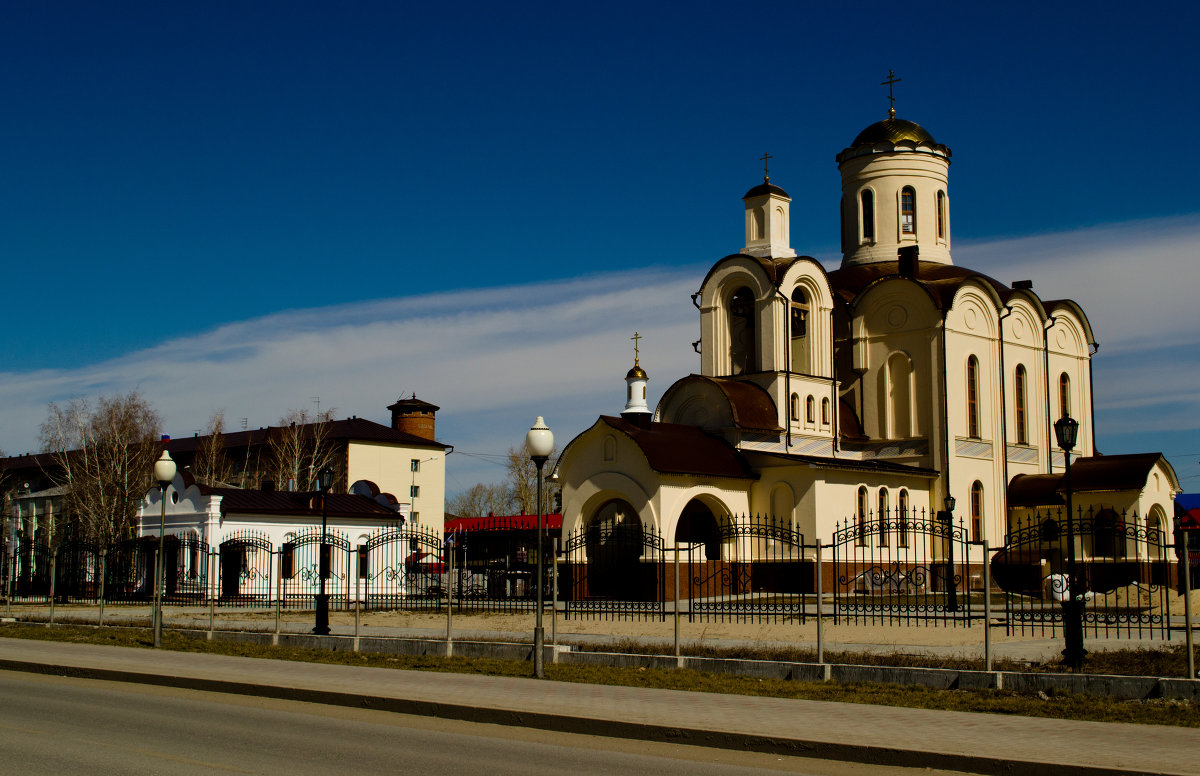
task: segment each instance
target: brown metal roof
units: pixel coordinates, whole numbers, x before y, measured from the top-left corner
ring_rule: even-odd
[[[958,288],[968,280],[977,279],[991,285],[1003,301],[1007,301],[1013,292],[1008,286],[990,277],[966,268],[929,261],[918,261],[913,281],[925,288],[939,309],[948,309]],[[830,272],[828,276],[835,293],[849,303],[853,303],[858,296],[876,281],[891,277],[900,277],[899,261],[893,260],[844,267]]]
[[[1018,474],[1012,478],[1008,487],[1007,500],[1009,507],[1033,507],[1062,505],[1064,502],[1059,494],[1059,486],[1062,476],[1057,474]]]
[[[270,491],[230,488],[220,488],[197,485],[203,494],[222,496],[221,506],[222,514],[266,514],[319,516],[322,512],[320,494],[315,492]],[[369,498],[355,494],[329,493],[327,515],[342,517],[388,517],[399,519],[399,514]]]
[[[1085,457],[1073,460],[1071,466],[1072,492],[1140,491],[1145,485],[1152,468],[1161,460],[1165,460],[1161,453],[1141,453]],[[1062,496],[1065,486],[1063,474],[1020,474],[1013,477],[1008,487],[1008,506],[1029,507],[1065,504]]]
[[[663,473],[703,475],[747,479],[757,478],[740,454],[727,442],[711,435],[694,426],[656,422],[644,427],[614,416],[601,416],[600,421],[625,434],[642,450],[652,468]]]
[[[731,378],[712,377],[703,375],[692,374],[677,381],[668,389],[668,393],[672,393],[688,383],[701,382],[711,384],[724,395],[729,404],[733,421],[739,428],[756,431],[778,432],[783,430],[778,423],[777,410],[774,401],[766,390],[754,383]]]

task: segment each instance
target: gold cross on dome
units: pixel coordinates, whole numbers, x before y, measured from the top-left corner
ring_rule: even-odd
[[[631,339],[635,344],[635,366],[639,365],[638,364],[639,356],[639,341],[642,337],[639,333],[635,331],[635,335]]]
[[[894,93],[893,89],[895,83],[901,82],[902,79],[896,78],[895,75],[894,70],[889,69],[889,78],[880,84],[889,86],[889,118],[895,118],[894,97]]]
[[[768,167],[769,159],[774,158],[773,156],[768,153],[763,153],[765,154],[759,159],[764,162],[764,182],[769,182],[769,174]]]

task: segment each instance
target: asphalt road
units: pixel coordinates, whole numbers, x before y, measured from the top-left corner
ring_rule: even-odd
[[[294,776],[306,774],[477,774],[489,776],[587,776],[591,774],[690,776],[794,773],[835,776],[900,776],[913,770],[548,732],[286,701],[89,680],[0,672],[0,774],[109,774],[284,773]]]

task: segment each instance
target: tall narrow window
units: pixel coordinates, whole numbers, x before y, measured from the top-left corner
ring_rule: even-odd
[[[945,215],[946,217],[945,202],[945,192],[938,190],[936,197],[937,236],[937,238],[943,240],[946,238]]]
[[[861,192],[862,228],[862,241],[873,242],[875,239],[875,212],[873,192],[869,190],[865,190]]]
[[[1070,395],[1070,379],[1067,373],[1063,371],[1059,378],[1059,391],[1060,417],[1065,417],[1070,415],[1071,408]]]
[[[823,398],[821,404],[821,421],[822,425],[829,425],[830,421],[830,400],[827,398]]]
[[[729,307],[731,374],[737,375],[755,371],[756,367],[754,352],[756,346],[754,296],[752,291],[745,286],[735,291],[730,301]]]
[[[898,534],[898,546],[903,547],[908,547],[908,531],[909,527],[908,520],[908,502],[909,496],[907,490],[902,489],[898,494],[897,513],[896,523]]]
[[[421,460],[417,459],[410,459],[410,471],[415,472],[419,472]]]
[[[977,358],[972,355],[968,357],[966,377],[967,385],[967,436],[971,438],[980,438],[979,400],[979,392],[978,377],[979,367]]]
[[[1028,444],[1026,402],[1026,388],[1027,378],[1026,371],[1023,365],[1018,365],[1015,371],[1014,380],[1015,426],[1017,444]]]
[[[878,492],[878,498],[877,505],[878,509],[877,518],[879,534],[878,540],[879,546],[886,546],[888,543],[888,520],[890,516],[888,506],[888,493],[886,488],[880,488]]]
[[[810,372],[807,326],[810,309],[805,292],[799,287],[792,292],[790,304],[790,371],[805,374]]]
[[[911,187],[904,187],[901,192],[901,229],[903,234],[916,235],[916,223],[915,216],[916,204],[915,190]]]
[[[795,421],[800,421],[799,396],[795,393],[791,393],[789,405],[790,407],[790,420]]]
[[[866,538],[867,528],[868,494],[867,490],[865,486],[860,486],[857,493],[856,516],[857,539],[856,543],[860,546],[865,546],[867,542]]]
[[[970,497],[971,541],[982,541],[983,535],[984,493],[982,483],[977,481],[971,486]]]
[[[809,423],[815,423],[815,401],[813,396],[809,395],[806,399],[806,421]]]
[[[912,414],[911,391],[911,362],[904,353],[894,353],[889,358],[887,364],[888,415],[887,419],[891,438],[902,439],[913,435],[911,419]]]

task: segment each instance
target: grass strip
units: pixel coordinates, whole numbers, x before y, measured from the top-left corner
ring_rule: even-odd
[[[1171,699],[1116,700],[1093,696],[1040,693],[1036,696],[1001,690],[940,690],[922,687],[867,683],[802,682],[728,675],[684,669],[656,669],[550,664],[546,666],[547,679],[556,681],[828,701],[1077,720],[1200,727],[1200,708],[1191,702]],[[395,655],[203,640],[165,629],[162,647],[176,651],[331,664],[529,678],[530,662],[482,658]],[[152,648],[152,631],[143,628],[0,624],[1,637],[145,648]]]

